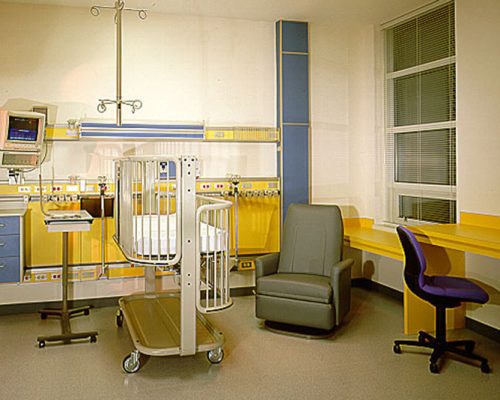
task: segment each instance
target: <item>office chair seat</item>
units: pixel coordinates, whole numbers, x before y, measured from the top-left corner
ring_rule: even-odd
[[[452,299],[457,301],[459,306],[462,302],[474,302],[482,304],[488,302],[488,294],[479,286],[465,278],[446,276],[424,276],[424,284],[422,289],[429,294]]]
[[[425,275],[426,261],[422,248],[412,232],[405,227],[399,226],[397,232],[403,248],[405,257],[404,277],[407,287],[418,297],[432,304],[435,308],[435,337],[424,331],[419,331],[418,340],[395,340],[393,350],[397,354],[401,353],[401,345],[405,345],[429,348],[433,350],[430,359],[430,370],[433,374],[439,372],[438,362],[446,352],[457,354],[463,357],[480,362],[481,372],[490,373],[490,368],[487,359],[474,353],[475,342],[470,340],[446,341],[446,309],[460,306],[462,302],[472,302],[483,304],[487,302],[489,298],[487,293],[479,286],[465,278],[446,276],[433,276]]]

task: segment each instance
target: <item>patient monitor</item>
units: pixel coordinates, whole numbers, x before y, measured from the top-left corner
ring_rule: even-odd
[[[41,153],[45,132],[45,115],[40,113],[24,111],[16,111],[0,110],[0,168],[5,168],[9,169],[9,183],[22,183],[22,172],[28,170],[38,167],[41,162]]]

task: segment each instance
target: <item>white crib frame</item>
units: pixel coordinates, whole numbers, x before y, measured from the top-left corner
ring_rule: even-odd
[[[183,156],[180,161],[172,157],[132,157],[115,160],[121,167],[116,169],[116,231],[115,240],[128,260],[133,263],[145,266],[145,293],[141,295],[133,295],[119,299],[120,309],[117,322],[125,320],[136,350],[124,359],[123,367],[126,372],[133,373],[141,367],[140,354],[157,356],[176,355],[186,356],[205,351],[210,361],[215,364],[222,360],[224,337],[201,314],[228,308],[232,303],[229,292],[229,220],[228,211],[233,203],[228,201],[198,196],[202,201],[212,203],[200,206],[197,211],[196,181],[198,160],[195,156]],[[131,183],[122,174],[131,172],[122,170],[127,161],[146,163],[146,170],[149,162],[176,162],[176,214],[177,222],[176,251],[172,259],[168,253],[166,259],[162,259],[160,242],[157,258],[153,258],[151,246],[148,255],[138,255],[132,251],[135,240],[134,233],[130,228],[128,217],[123,214],[120,204],[125,204],[128,211],[132,210],[128,202],[134,199],[134,188],[120,186]],[[211,286],[209,280],[200,283],[201,271],[199,236],[199,229],[202,214],[211,211],[216,213],[225,210],[226,241],[224,251],[219,250],[213,257],[219,259],[220,253],[224,253],[219,265],[221,281],[217,272],[215,287]],[[180,290],[178,294],[167,293],[161,294],[155,292],[156,266],[171,267],[180,262]],[[152,345],[145,337],[144,331],[151,328],[160,318],[166,324],[178,317],[180,313],[180,325],[165,328],[168,335],[173,331],[179,331],[179,337],[172,337],[173,345]],[[159,315],[149,320],[139,312],[145,307]],[[205,290],[207,300],[202,304],[200,290]],[[180,311],[171,309],[176,307],[176,297],[180,297]],[[161,187],[157,181],[153,179],[153,189],[157,187],[161,193]],[[142,173],[141,189],[148,184]],[[212,302],[208,301],[208,292],[215,297]],[[151,196],[148,215],[152,215]],[[141,212],[144,216],[144,197]],[[161,210],[159,199],[157,211]],[[166,317],[169,312],[174,316]],[[197,331],[202,331],[197,338]],[[200,334],[205,340],[200,341]],[[128,226],[120,226],[121,222]],[[160,170],[156,171],[160,177]],[[167,203],[171,202],[167,196]],[[132,198],[126,198],[131,194]]]

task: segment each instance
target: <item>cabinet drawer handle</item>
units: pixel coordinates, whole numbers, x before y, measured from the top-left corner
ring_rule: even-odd
[[[5,226],[5,224],[4,223],[0,223],[0,228],[4,228]]]
[[[1,242],[0,243],[0,247],[4,247],[5,245],[5,243]]]
[[[5,264],[0,264],[0,269],[1,269],[5,268]]]

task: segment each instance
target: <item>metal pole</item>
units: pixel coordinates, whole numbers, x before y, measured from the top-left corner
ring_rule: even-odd
[[[68,232],[63,232],[62,253],[62,309],[63,313],[68,313]]]
[[[235,200],[234,205],[235,227],[235,260],[236,268],[238,268],[239,259],[239,214],[238,204],[239,194],[239,190],[237,185],[235,185],[234,188],[234,196]]]
[[[122,126],[122,10],[124,6],[124,2],[122,0],[118,0],[115,2],[116,14],[116,79],[116,116],[117,126]]]

